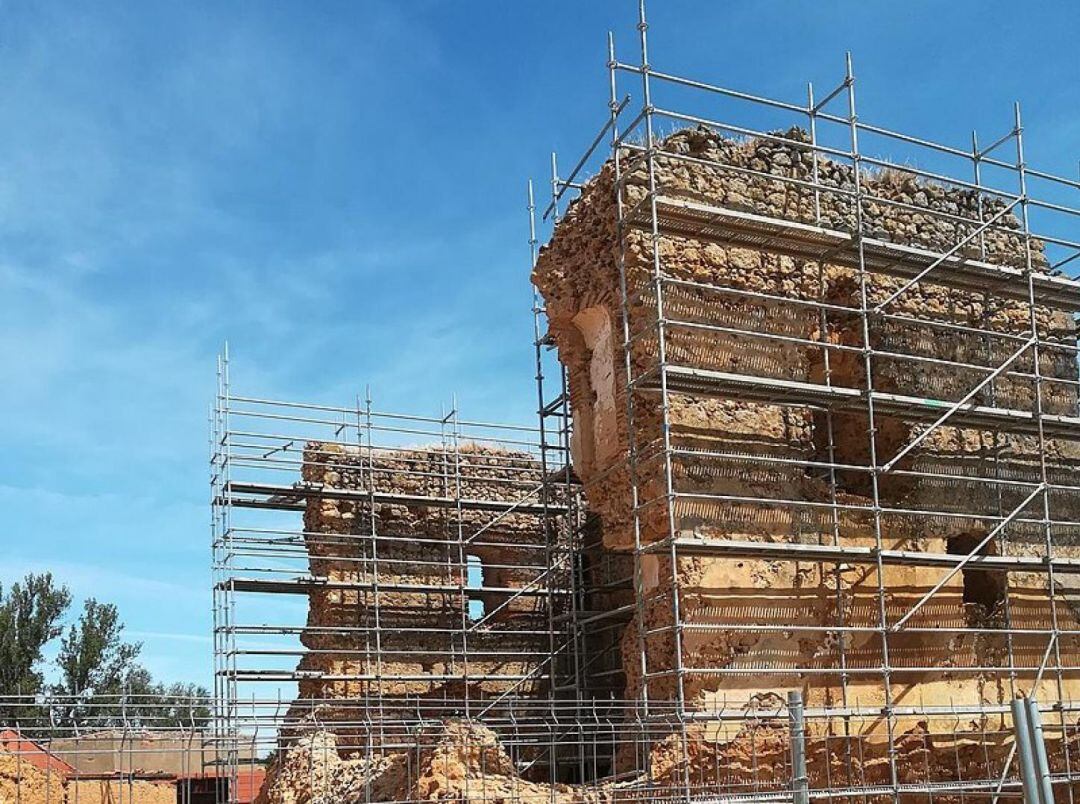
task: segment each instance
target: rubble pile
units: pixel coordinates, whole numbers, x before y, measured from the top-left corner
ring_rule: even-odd
[[[591,804],[605,800],[594,790],[566,785],[550,785],[522,780],[494,732],[480,724],[451,719],[424,729],[414,736],[415,747],[379,756],[341,757],[335,734],[323,731],[304,736],[273,764],[256,804],[330,804],[371,801],[513,801],[528,804]]]
[[[63,804],[65,793],[65,778],[61,773],[38,767],[27,759],[16,753],[0,749],[0,802],[21,802],[25,804]]]

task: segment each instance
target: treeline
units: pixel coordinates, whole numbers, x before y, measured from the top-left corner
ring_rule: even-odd
[[[80,730],[126,726],[136,728],[204,725],[210,718],[207,689],[192,683],[159,683],[139,661],[142,644],[124,640],[124,626],[115,605],[88,598],[73,622],[71,616],[72,595],[66,586],[56,584],[51,573],[29,574],[5,590],[0,584],[0,726],[18,727],[28,732],[60,734]],[[54,645],[58,649],[52,662],[44,658]]]

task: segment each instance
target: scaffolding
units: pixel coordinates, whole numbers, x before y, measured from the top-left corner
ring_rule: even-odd
[[[1019,788],[1008,698],[1035,695],[1041,701],[1058,800],[1073,800],[1078,756],[1075,749],[1077,661],[1076,595],[1080,424],[1075,313],[1080,312],[1080,284],[1064,272],[1080,258],[1079,182],[1028,166],[1019,104],[1007,132],[984,146],[973,133],[970,149],[948,146],[865,122],[857,112],[855,74],[849,54],[840,83],[820,97],[809,84],[805,103],[777,100],[661,71],[650,62],[644,2],[639,5],[637,64],[618,59],[610,34],[608,115],[593,142],[564,176],[552,154],[551,199],[543,213],[557,241],[561,219],[607,175],[613,187],[620,291],[622,375],[629,443],[624,462],[585,482],[585,498],[617,469],[627,469],[633,516],[633,606],[590,613],[589,577],[577,572],[578,632],[604,618],[635,623],[640,694],[621,703],[628,739],[648,746],[675,729],[682,752],[680,782],[657,778],[643,750],[644,787],[657,796],[728,798],[749,793],[719,772],[705,781],[687,750],[696,724],[724,721],[716,706],[686,692],[713,679],[775,678],[778,687],[836,681],[836,700],[806,707],[805,718],[846,762],[846,775],[812,770],[809,798],[884,799],[1017,795]],[[800,612],[699,617],[685,605],[679,571],[693,561],[763,561],[814,567],[834,579],[836,617],[810,623]],[[801,455],[731,443],[704,448],[680,439],[671,411],[684,399],[722,400],[811,416],[820,441]],[[671,243],[749,250],[797,264],[846,270],[854,289],[844,300],[719,281],[696,281],[670,269]],[[741,632],[791,634],[830,647],[820,662],[793,658],[692,664],[684,640]],[[755,476],[797,472],[823,482],[828,493],[817,499],[777,493],[762,481],[760,493],[717,493],[693,487],[690,462]],[[713,510],[719,522],[744,510],[780,512],[798,524],[790,538],[744,538],[696,532],[684,522],[690,508]],[[737,344],[746,349],[795,348],[820,370],[799,378],[745,359],[745,370],[709,367],[686,344]],[[909,680],[942,672],[953,678],[998,678],[1008,690],[1001,701],[976,696],[930,704],[897,698]],[[733,144],[766,143],[796,160],[793,168],[746,164],[673,146],[660,128]],[[1003,644],[995,661],[947,666],[921,661],[911,641],[944,635]],[[762,202],[733,203],[676,185],[673,175],[709,176],[717,185],[735,179],[800,201],[789,215]],[[1002,586],[1000,609],[979,623],[942,616],[942,597],[955,596],[962,576],[965,586],[987,578]],[[912,723],[930,721],[927,751],[958,751],[955,771],[930,768],[911,779]],[[887,215],[916,216],[951,233],[948,242],[904,239],[878,225]],[[977,458],[960,453],[920,461],[945,433],[978,432],[990,442]],[[907,303],[925,289],[978,300],[976,317]],[[950,539],[946,549],[906,544],[912,527],[971,530],[977,536]],[[878,736],[885,777],[870,784],[863,763],[851,759],[870,730]],[[872,587],[873,614],[845,618],[858,591],[841,579],[860,571]],[[927,187],[965,195],[978,206],[975,217],[926,199]],[[933,579],[909,594],[890,588],[886,579],[899,566]],[[952,490],[924,506],[894,491],[915,484]],[[883,699],[873,705],[848,703],[849,685],[874,683]],[[887,195],[875,178],[886,175],[913,186],[913,200]],[[902,374],[947,379],[938,387],[915,388],[894,378]],[[861,447],[836,433],[840,421],[860,421]],[[984,756],[961,770],[958,745],[965,740]],[[893,444],[881,434],[887,422],[904,422],[906,437]],[[671,609],[661,626],[646,608],[658,596]],[[752,792],[793,796],[792,779]],[[775,323],[782,314],[809,323],[797,334]],[[673,663],[652,648],[660,636],[674,642]],[[944,742],[935,727],[951,716],[958,727]],[[663,577],[655,584],[644,579],[657,558]],[[951,338],[983,348],[938,349]],[[557,401],[567,417],[565,372]],[[651,430],[639,423],[657,411],[661,422]],[[762,722],[744,700],[745,724]],[[875,648],[852,652],[846,646],[870,640]],[[770,311],[740,320],[731,310]],[[993,247],[1004,238],[1015,248],[1011,254]],[[917,167],[948,162],[961,168]]]
[[[1078,742],[1079,626],[1070,624],[1080,566],[1077,467],[1080,463],[1076,326],[1080,285],[1063,273],[1080,255],[1071,196],[1080,184],[1027,166],[1019,107],[1007,133],[988,144],[956,149],[861,121],[851,58],[838,85],[818,99],[811,85],[804,103],[772,99],[656,70],[649,61],[647,16],[640,4],[638,64],[618,60],[610,36],[608,114],[590,146],[564,177],[552,155],[551,199],[541,212],[528,186],[530,266],[536,268],[543,226],[555,232],[603,173],[611,180],[618,276],[618,338],[627,439],[625,454],[598,476],[583,478],[571,460],[575,437],[571,379],[540,291],[533,298],[537,428],[466,421],[454,405],[437,417],[377,411],[369,396],[337,407],[233,395],[225,354],[211,424],[216,729],[226,767],[236,769],[244,756],[305,757],[310,795],[341,793],[340,776],[314,769],[361,761],[349,801],[420,800],[409,785],[386,794],[371,779],[401,756],[414,783],[448,724],[480,724],[493,735],[454,730],[459,749],[499,747],[508,758],[464,771],[462,799],[653,801],[999,800],[1043,787],[1072,802]],[[685,567],[754,562],[814,570],[828,585],[833,616],[814,621],[797,594],[784,606],[736,613],[686,597]],[[688,443],[672,413],[686,398],[780,409],[786,424],[804,416],[816,440],[801,449],[761,449],[751,439]],[[665,247],[674,242],[747,250],[817,271],[817,293],[689,278],[670,269]],[[739,634],[794,636],[823,650],[809,663],[795,656],[703,658],[686,644]],[[793,212],[670,188],[675,166],[720,182],[733,177],[798,200]],[[670,147],[662,126],[733,144],[766,143],[804,167],[801,172]],[[588,495],[623,475],[633,534],[629,549],[612,549]],[[904,694],[912,677],[999,681],[1006,693],[926,701]],[[944,637],[996,645],[985,662],[940,664],[912,646]],[[749,512],[775,511],[792,529],[787,538],[747,538],[735,525]],[[881,230],[887,214],[940,223],[947,236],[932,242]],[[959,623],[969,581],[1000,594],[1000,607]],[[742,492],[703,489],[690,464],[754,479]],[[972,303],[964,316],[911,303],[928,288]],[[976,454],[931,450],[943,433],[987,436]],[[718,345],[745,349],[747,359],[718,366],[692,358]],[[797,376],[760,357],[785,348],[815,368]],[[777,476],[807,478],[821,494],[775,493]],[[732,527],[731,534],[685,526],[690,507]],[[887,173],[914,186],[910,199],[884,193],[877,178]],[[898,570],[918,571],[920,582],[899,595],[888,580]],[[826,266],[851,280],[846,297],[827,293]],[[930,504],[895,492],[916,485],[937,490]],[[911,529],[930,526],[959,537],[916,540]],[[965,193],[978,212],[947,208],[952,192]],[[947,204],[918,196],[944,186]],[[1044,775],[1029,774],[1042,745]],[[959,160],[962,169],[915,167]],[[760,694],[773,683],[789,697]],[[884,436],[899,421],[903,438]]]
[[[217,401],[211,416],[211,457],[216,727],[225,764],[232,769],[243,754],[284,756],[313,732],[334,734],[337,753],[384,757],[417,747],[425,733],[457,720],[493,728],[523,776],[553,781],[573,759],[560,753],[560,732],[573,726],[567,705],[574,702],[571,568],[573,553],[564,523],[577,515],[562,428],[549,429],[466,420],[454,406],[436,417],[375,410],[369,395],[347,407],[237,396],[230,388],[228,352],[219,359]]]

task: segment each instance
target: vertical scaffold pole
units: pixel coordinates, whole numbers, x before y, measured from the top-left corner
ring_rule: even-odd
[[[1035,776],[1042,804],[1054,804],[1054,799],[1048,760],[1038,704],[1034,697],[1028,697],[1025,702],[1027,710],[1027,725],[1030,736],[1032,757]]]
[[[793,804],[809,804],[808,780],[806,760],[804,711],[803,701],[801,691],[791,689],[788,693],[788,707],[790,723],[792,792],[793,798]]]
[[[655,156],[657,141],[654,129],[647,33],[648,25],[644,0],[639,0],[639,18],[638,25],[641,54],[641,70],[646,146],[645,162],[647,170],[650,217],[649,242],[652,261],[652,280],[656,307],[657,359],[659,370],[661,401],[661,438],[663,454],[664,489],[667,526],[667,535],[670,539],[669,564],[674,668],[665,668],[665,673],[675,681],[675,710],[682,748],[683,792],[688,801],[690,794],[688,735],[684,686],[685,678],[677,550],[675,537],[676,527],[674,508],[676,503],[673,478],[671,428],[671,402],[667,374],[667,328],[665,323],[664,278],[660,254],[660,237],[657,204],[658,186]],[[640,553],[640,543],[635,546]]]
[[[211,529],[213,588],[212,594],[213,608],[213,685],[214,689],[213,726],[213,759],[216,767],[221,767],[223,760],[222,755],[225,741],[224,722],[225,695],[222,682],[222,659],[224,650],[222,628],[222,597],[224,593],[222,581],[224,574],[221,570],[221,557],[222,549],[218,524],[221,491],[220,486],[219,457],[221,402],[221,359],[219,355],[216,365],[217,382],[215,400],[211,413],[210,426],[210,458]],[[225,797],[221,788],[221,774],[215,781],[215,803],[221,804]],[[76,785],[76,798],[78,798],[78,786]]]
[[[1039,804],[1039,797],[1038,786],[1032,752],[1031,733],[1028,724],[1028,711],[1024,698],[1014,698],[1011,703],[1014,729],[1015,742],[1019,756],[1024,800],[1025,804]]]
[[[1057,609],[1057,581],[1054,568],[1054,543],[1047,460],[1047,445],[1044,423],[1045,414],[1040,336],[1034,284],[1033,240],[1030,223],[1030,200],[1028,195],[1027,172],[1023,139],[1023,127],[1020,105],[1017,101],[1014,105],[1014,126],[1016,153],[1016,161],[1027,284],[1034,381],[1034,413],[1037,423],[1037,446],[1042,494],[1042,527],[1047,569],[1047,587],[1051,632],[1049,648],[1053,649],[1057,701],[1066,700],[1060,648],[1060,627]],[[1066,741],[1063,752],[1066,775],[1071,775],[1071,763]],[[1064,708],[1058,707],[1062,734],[1068,734]],[[1066,792],[1069,803],[1074,801],[1072,785],[1066,785]]]
[[[541,527],[544,534],[547,600],[548,640],[548,715],[554,724],[557,719],[556,699],[560,689],[559,668],[556,660],[555,615],[555,562],[559,560],[556,552],[559,529],[553,525],[553,512],[549,509],[553,494],[549,468],[543,362],[544,334],[541,322],[544,308],[537,289],[532,286],[532,305],[534,332],[535,373],[539,435],[540,480],[541,484],[540,501],[543,510]],[[532,179],[527,182],[527,208],[529,229],[530,273],[535,269],[538,243],[536,232],[534,191]],[[556,749],[557,740],[553,738],[550,747],[549,780],[553,785],[557,780],[560,757]]]
[[[237,804],[239,746],[238,706],[239,696],[238,652],[236,646],[237,600],[230,580],[228,588],[224,623],[226,631],[227,660],[226,664],[227,680],[226,684],[228,704],[228,799],[231,804]],[[231,542],[233,537],[232,514],[234,504],[231,481],[233,449],[231,410],[230,367],[229,347],[227,340],[223,348],[222,360],[223,432],[223,487],[225,494],[223,508],[222,535],[226,542]],[[226,548],[226,561],[232,566],[231,548]]]
[[[889,645],[889,630],[884,582],[884,566],[882,558],[883,540],[881,518],[880,478],[881,472],[877,455],[875,410],[874,406],[873,353],[870,334],[870,306],[868,273],[866,268],[863,213],[862,162],[859,150],[859,127],[856,109],[855,82],[851,54],[847,53],[845,65],[845,83],[848,101],[848,115],[856,223],[854,234],[857,244],[861,332],[867,408],[867,431],[872,490],[873,533],[876,552],[878,621],[881,655],[881,671],[884,695],[884,711],[887,736],[887,749],[893,804],[899,804],[899,781],[896,763],[895,730],[895,716],[891,676],[892,672]]]
[[[361,473],[366,466],[367,474],[366,484],[368,493],[368,520],[366,530],[370,540],[368,550],[363,551],[370,561],[367,571],[371,582],[371,602],[365,609],[364,625],[374,627],[375,688],[377,699],[379,745],[384,745],[386,721],[384,702],[386,691],[384,686],[382,605],[381,572],[379,550],[380,522],[376,507],[376,492],[380,477],[376,467],[376,451],[374,445],[374,421],[370,386],[366,386],[364,406],[362,414],[357,399],[357,438],[361,445]],[[365,628],[365,653],[368,660],[364,669],[364,674],[371,675],[370,650],[371,640],[369,632]],[[370,680],[363,685],[366,697],[370,695],[371,685]]]
[[[841,630],[836,633],[842,708],[847,711],[849,699],[849,677],[847,659],[847,622],[843,572],[843,565],[837,562],[833,572],[838,625]],[[833,546],[842,548],[838,490],[836,438],[832,408],[825,406],[824,413],[826,426],[830,514]],[[818,153],[817,112],[813,83],[807,82],[807,111],[812,163],[812,180],[814,191],[814,224],[822,226],[821,189]],[[830,322],[824,305],[818,308],[818,338],[821,344],[821,355],[825,385],[833,387],[831,349],[829,341]],[[850,778],[854,767],[852,752],[850,715],[843,716],[845,768]],[[818,262],[818,292],[822,301],[827,300],[828,286],[824,262]]]
[[[613,36],[609,31],[608,42],[608,59],[610,94],[609,105],[611,117],[613,184],[616,208],[617,244],[616,256],[620,290],[627,417],[627,465],[631,498],[632,524],[634,545],[633,576],[637,654],[637,671],[640,685],[635,703],[636,727],[642,730],[634,737],[649,736],[650,704],[650,691],[645,637],[646,625],[640,527],[640,498],[637,469],[637,441],[633,390],[634,372],[632,354],[629,294],[630,288],[626,265],[627,227],[622,181],[622,162],[617,121],[618,112],[616,62]],[[652,782],[651,752],[645,750],[644,755],[638,758],[648,781]]]
[[[997,516],[1001,518],[1007,515],[1001,481],[1003,477],[1001,458],[1001,451],[1007,447],[1008,435],[994,431],[992,435],[992,461],[995,483],[994,488]],[[1017,675],[1013,636],[1012,602],[1007,593],[1004,598],[1005,639],[1009,669],[1009,690],[1011,697],[1017,694]],[[976,189],[978,221],[980,226],[986,223],[985,204],[982,180],[982,163],[983,155],[980,151],[977,133],[972,130],[972,157],[973,179]],[[988,330],[983,337],[985,356],[988,366],[994,362],[994,344],[989,331],[992,326],[989,322],[993,299],[993,291],[988,289],[983,294],[982,326]],[[980,229],[978,240],[979,258],[987,262],[986,232]],[[989,401],[992,407],[998,407],[997,381],[992,381],[988,388]],[[1000,533],[1000,554],[1005,555],[1009,553],[1007,532]]]

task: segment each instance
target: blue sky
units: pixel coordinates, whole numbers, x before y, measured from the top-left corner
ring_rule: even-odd
[[[553,147],[569,166],[603,120],[607,95],[605,35],[614,28],[621,58],[636,60],[634,0],[323,2],[7,2],[0,4],[0,403],[0,581],[49,568],[77,594],[117,602],[151,669],[163,679],[210,682],[210,617],[206,419],[214,388],[214,354],[229,339],[235,388],[249,394],[347,404],[368,383],[381,407],[433,414],[455,393],[470,418],[530,422],[533,400],[524,187],[527,176],[544,177]],[[841,79],[845,49],[854,52],[862,117],[963,147],[976,127],[987,142],[1009,129],[1013,100],[1023,101],[1029,161],[1051,171],[1075,177],[1080,153],[1080,75],[1075,50],[1080,14],[1077,3],[925,2],[726,3],[652,0],[650,34],[654,67],[801,102],[808,78],[823,90]]]

